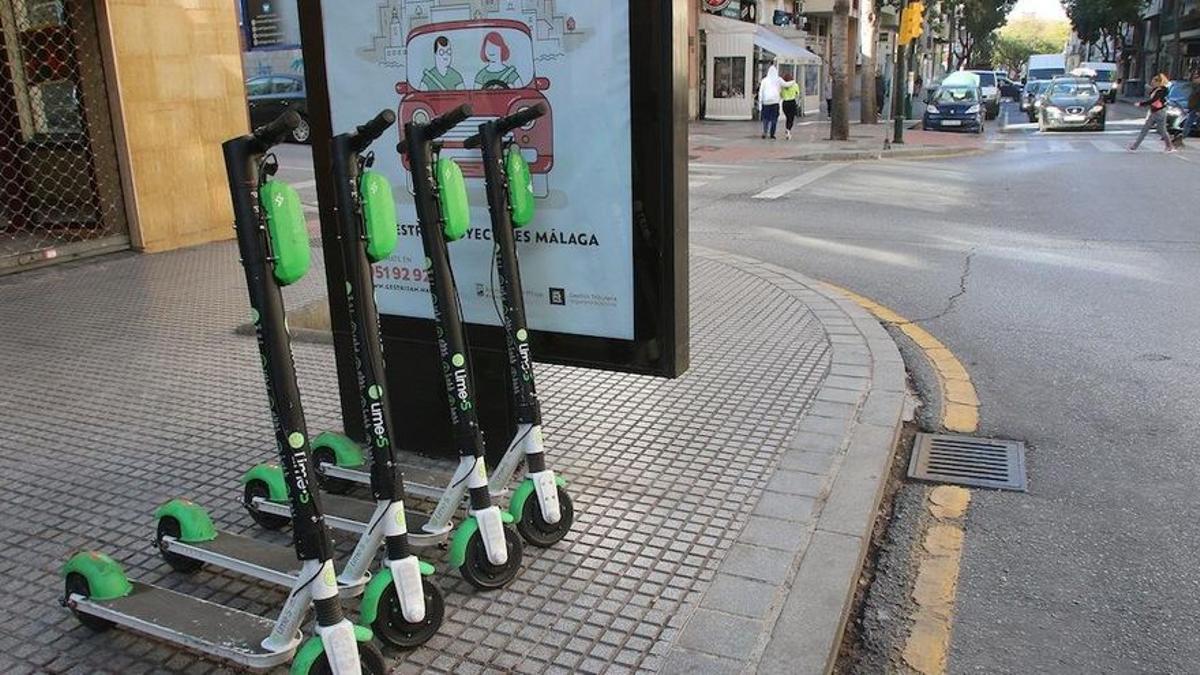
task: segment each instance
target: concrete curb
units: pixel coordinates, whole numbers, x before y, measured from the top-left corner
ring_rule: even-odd
[[[873,316],[836,290],[801,274],[751,258],[693,246],[693,251],[753,274],[786,291],[812,309],[832,344],[831,368],[814,401],[801,420],[750,517],[667,656],[664,673],[828,673],[834,664],[892,461],[907,396],[907,375],[897,345]]]

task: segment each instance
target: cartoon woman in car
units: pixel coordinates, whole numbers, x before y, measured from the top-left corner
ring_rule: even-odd
[[[481,48],[480,59],[484,64],[475,77],[475,84],[477,89],[496,88],[514,88],[520,80],[519,71],[513,66],[508,64],[510,57],[510,50],[502,35],[496,31],[491,31],[485,35]]]
[[[433,49],[435,56],[435,65],[425,70],[423,74],[421,83],[423,89],[428,91],[441,90],[460,90],[464,88],[464,81],[460,73],[452,67],[453,52],[448,38],[440,34],[434,41]]]

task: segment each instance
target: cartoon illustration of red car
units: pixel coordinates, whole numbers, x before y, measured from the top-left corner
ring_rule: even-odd
[[[401,125],[410,121],[425,122],[463,103],[470,103],[474,114],[442,137],[443,145],[442,155],[456,159],[467,178],[483,178],[480,153],[464,149],[461,141],[478,131],[478,124],[542,103],[548,108],[546,115],[515,131],[512,135],[529,165],[536,197],[545,197],[548,193],[547,175],[553,166],[553,128],[550,104],[543,92],[551,87],[548,78],[535,76],[531,30],[524,22],[505,19],[479,19],[435,23],[413,28],[406,40],[407,81],[398,82],[395,89],[401,98],[397,115]]]

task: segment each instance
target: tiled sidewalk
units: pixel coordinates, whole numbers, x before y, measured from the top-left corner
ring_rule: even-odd
[[[869,364],[873,341],[801,281],[732,257],[696,250],[692,257],[692,369],[676,381],[542,365],[539,378],[554,466],[570,479],[578,516],[573,534],[552,550],[527,549],[525,568],[511,587],[489,594],[474,593],[432,553],[448,605],[444,630],[425,647],[394,657],[398,672],[615,672],[660,670],[706,599],[721,591],[714,581],[729,573],[765,499],[779,489],[809,503],[833,503],[837,489],[806,495],[780,482],[780,469],[795,471],[789,445],[806,419],[827,427],[829,462],[808,467],[813,485],[836,486],[856,460],[851,441],[866,393],[850,408],[806,416],[832,368]],[[77,547],[95,547],[115,555],[133,576],[264,615],[276,611],[283,595],[236,575],[203,571],[190,578],[171,572],[152,545],[154,507],[168,498],[187,495],[209,508],[218,527],[287,542],[287,534],[258,531],[240,508],[238,478],[245,468],[270,456],[270,423],[253,340],[231,334],[247,313],[243,279],[232,243],[152,256],[127,255],[0,279],[0,476],[0,562],[9,601],[0,623],[0,672],[223,672],[228,666],[120,630],[94,636],[57,604],[63,590],[57,567]],[[296,344],[295,353],[310,429],[336,428],[338,407],[331,349],[322,345]],[[320,268],[286,293],[292,307],[323,293]],[[781,603],[757,628],[767,632],[790,615]],[[794,549],[807,550],[824,535],[813,517],[818,536],[798,534]],[[778,584],[784,599],[803,566]],[[841,381],[842,386],[872,385],[866,374]],[[857,577],[856,559],[843,561],[844,577]],[[889,374],[892,389],[903,386],[903,368]],[[760,649],[736,659],[772,658]],[[841,437],[828,420],[844,416]],[[845,350],[854,334],[863,345]]]

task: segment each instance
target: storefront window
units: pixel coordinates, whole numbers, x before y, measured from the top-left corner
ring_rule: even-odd
[[[820,67],[817,65],[808,65],[804,67],[804,90],[807,95],[815,95],[819,90],[819,82]]]
[[[746,57],[714,57],[713,78],[713,98],[744,98],[746,90],[745,75]]]

